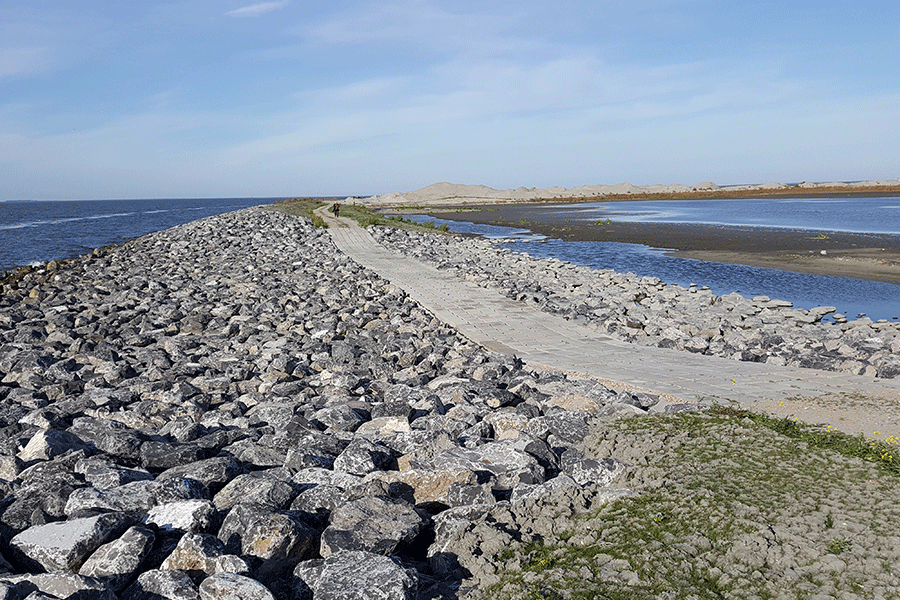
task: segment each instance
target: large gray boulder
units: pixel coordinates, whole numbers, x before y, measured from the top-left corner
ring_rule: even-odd
[[[138,577],[137,581],[124,591],[120,596],[120,600],[199,600],[199,592],[197,586],[186,572],[174,570],[151,570],[143,573]]]
[[[213,502],[217,510],[225,512],[238,503],[250,503],[264,505],[274,509],[280,509],[288,506],[298,492],[298,488],[296,484],[263,472],[239,475],[227,484],[215,495]]]
[[[16,535],[10,542],[10,546],[14,548],[49,572],[76,572],[87,557],[103,544],[115,537],[133,523],[133,517],[123,513],[107,513],[98,516],[48,524],[32,527]]]
[[[200,600],[275,600],[275,596],[261,583],[248,577],[234,573],[217,573],[205,579],[200,585],[199,590]]]
[[[219,530],[218,537],[224,544],[227,552],[260,559],[260,564],[253,574],[264,583],[276,579],[291,569],[300,561],[314,556],[318,547],[319,537],[316,531],[292,515],[274,511],[262,505],[238,504],[231,509]]]
[[[116,595],[101,582],[96,579],[75,574],[63,573],[43,573],[22,575],[0,576],[0,599],[7,600],[18,600],[22,598],[39,598],[77,600],[116,600]]]
[[[119,538],[101,546],[85,561],[79,571],[80,575],[96,578],[101,581],[110,589],[117,592],[123,589],[136,577],[144,560],[150,552],[155,536],[151,530],[141,527],[131,527]]]
[[[212,502],[208,500],[195,499],[171,502],[155,506],[144,515],[143,522],[156,527],[166,533],[208,532],[218,521],[218,512]]]
[[[396,560],[378,554],[361,551],[346,551],[336,553],[319,560],[307,561],[298,565],[294,571],[296,600],[414,600],[417,596],[418,577],[415,571],[403,568]]]
[[[377,554],[392,555],[401,544],[410,544],[420,532],[425,524],[425,519],[408,504],[379,497],[364,497],[339,506],[332,511],[330,523],[321,536],[320,555],[326,556],[342,550],[361,550]]]

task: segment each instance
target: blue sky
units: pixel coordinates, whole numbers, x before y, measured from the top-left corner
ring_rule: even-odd
[[[715,182],[719,184],[877,179],[900,178],[900,6],[894,2],[653,0],[457,1],[400,0],[395,2],[283,0],[260,2],[233,0],[140,1],[3,0],[0,4],[0,199],[210,197],[369,194],[411,190],[439,181],[509,187]]]

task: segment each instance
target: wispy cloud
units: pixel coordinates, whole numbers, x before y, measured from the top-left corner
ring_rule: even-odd
[[[290,3],[286,0],[281,1],[274,1],[258,3],[239,8],[225,13],[225,15],[236,18],[249,17],[254,17],[283,8]]]
[[[50,53],[48,48],[10,48],[0,49],[0,78],[9,76],[30,74],[42,71],[50,66]]]

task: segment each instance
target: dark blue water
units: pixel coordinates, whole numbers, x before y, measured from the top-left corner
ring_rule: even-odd
[[[0,202],[0,272],[33,263],[72,257],[87,253],[98,247],[113,244],[205,217],[272,202],[274,198],[233,198],[225,199],[92,200],[82,201],[12,201]]]
[[[546,205],[541,209],[556,214],[563,214],[574,222],[594,222],[599,219],[616,221],[635,222],[682,223],[790,228],[817,231],[888,234],[900,234],[900,197],[876,197],[869,198],[738,199],[655,201],[635,201],[557,205]]]
[[[665,282],[686,287],[693,283],[708,287],[718,295],[737,292],[747,297],[764,295],[793,303],[795,307],[808,309],[818,306],[835,306],[839,312],[853,319],[862,313],[874,320],[882,319],[897,320],[900,316],[900,285],[841,277],[815,275],[740,265],[681,258],[666,255],[670,250],[629,243],[585,241],[564,241],[545,237],[521,228],[496,226],[438,219],[423,215],[410,215],[417,222],[434,221],[436,225],[446,224],[452,232],[472,233],[491,238],[508,240],[499,246],[543,258],[555,258],[579,265],[637,275],[658,277]],[[572,211],[577,215],[580,205]],[[645,204],[639,202],[625,204]]]

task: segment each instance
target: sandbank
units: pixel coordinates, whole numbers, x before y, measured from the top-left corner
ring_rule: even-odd
[[[689,224],[613,222],[609,224],[582,224],[565,222],[565,216],[531,204],[469,206],[465,212],[437,207],[417,211],[446,219],[505,226],[522,226],[549,237],[570,241],[604,241],[634,243],[672,250],[673,255],[685,258],[769,268],[813,274],[851,277],[900,285],[900,235],[828,232],[827,236],[821,232],[795,229]]]

